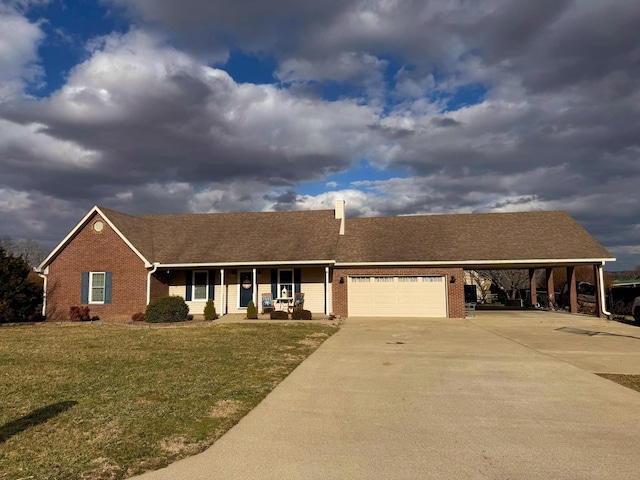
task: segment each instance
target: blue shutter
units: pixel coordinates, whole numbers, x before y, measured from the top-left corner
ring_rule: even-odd
[[[277,278],[278,273],[277,269],[273,268],[275,269],[271,269],[271,289],[272,297],[275,299],[279,297],[277,289],[277,283],[278,279]]]
[[[112,272],[105,272],[105,293],[104,302],[105,304],[109,304],[111,303],[112,285]]]
[[[210,270],[208,273],[208,283],[209,281],[208,290],[208,299],[214,299],[215,291],[215,270]]]
[[[187,301],[191,301],[192,299],[192,271],[187,269],[186,274],[186,283],[185,300]]]
[[[81,283],[82,287],[81,288],[81,304],[88,304],[89,292],[89,272],[82,272]]]
[[[301,291],[301,270],[299,269],[294,269],[294,284],[295,282],[294,288],[294,292],[298,293],[299,292]]]

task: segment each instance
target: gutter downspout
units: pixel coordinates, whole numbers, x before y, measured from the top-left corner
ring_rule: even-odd
[[[41,271],[36,270],[37,275],[43,279],[43,295],[42,310],[41,312],[42,316],[46,318],[46,305],[47,291],[48,271],[48,267],[47,265],[44,272],[39,272]]]
[[[153,268],[148,272],[147,283],[147,291],[146,304],[149,305],[150,301],[150,288],[151,290],[150,283],[151,275],[155,273],[160,265],[157,263],[153,263]]]
[[[608,317],[612,314],[606,310],[606,302],[604,289],[603,268],[605,262],[602,262],[602,264],[598,266],[598,271],[600,286],[600,291],[598,292],[600,297],[600,301],[602,313]]]

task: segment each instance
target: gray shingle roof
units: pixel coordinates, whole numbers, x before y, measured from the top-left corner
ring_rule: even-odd
[[[152,215],[133,217],[105,209],[101,209],[131,242],[149,261],[167,264],[197,263],[294,262],[303,262],[315,260],[334,260],[336,255],[336,240],[340,222],[334,218],[333,210],[314,211],[264,212],[196,214]],[[148,238],[142,238],[142,230]]]
[[[566,212],[550,211],[542,212],[491,213],[361,218],[346,219],[345,236],[340,238],[337,259],[339,263],[353,262],[470,261],[552,259],[611,258],[610,254]]]
[[[346,219],[345,236],[338,235],[340,221],[335,219],[333,210],[309,211],[192,214],[133,216],[100,208],[147,260],[164,264],[279,262],[304,262],[316,260],[334,260],[338,263],[455,262],[525,261],[535,259],[611,259],[611,255],[567,213],[558,211],[356,218]]]

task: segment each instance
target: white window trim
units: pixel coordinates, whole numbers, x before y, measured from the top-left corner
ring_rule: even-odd
[[[282,287],[285,285],[290,286],[291,290],[289,292],[289,296],[286,298],[293,298],[295,294],[295,284],[294,269],[278,269],[277,284],[277,297],[282,299]],[[291,272],[291,283],[281,283],[281,272],[285,271]]]
[[[191,296],[191,301],[205,301],[209,300],[209,288],[210,284],[209,271],[207,270],[193,270],[192,274],[191,290],[192,288]],[[195,278],[197,273],[205,273],[206,277],[205,286],[205,298],[196,298],[196,282]]]
[[[106,271],[99,271],[95,272],[91,271],[89,274],[88,300],[88,304],[104,304],[106,296]],[[104,285],[102,287],[103,294],[102,301],[93,301],[93,279],[95,274],[103,274],[104,281]]]

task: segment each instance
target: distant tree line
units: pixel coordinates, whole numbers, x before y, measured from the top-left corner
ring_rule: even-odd
[[[28,262],[31,267],[36,267],[45,259],[49,252],[43,245],[36,241],[32,240],[23,240],[15,241],[9,236],[5,235],[0,238],[0,247],[5,250],[6,254],[17,257],[21,257]]]

